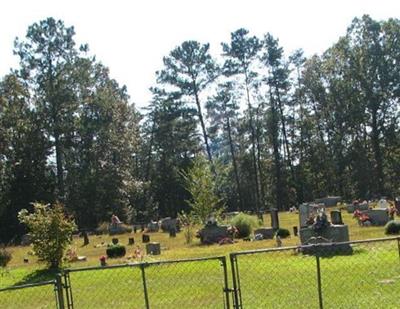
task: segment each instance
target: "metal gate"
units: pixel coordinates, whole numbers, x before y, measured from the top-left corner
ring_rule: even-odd
[[[230,297],[231,293],[228,284],[227,262],[224,256],[218,257],[148,262],[100,267],[93,267],[65,270],[63,274],[63,284],[66,292],[65,299],[66,308],[109,308],[115,306],[119,308],[199,308],[230,308],[231,301]]]

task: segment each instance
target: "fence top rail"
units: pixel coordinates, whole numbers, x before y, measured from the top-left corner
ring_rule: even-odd
[[[16,290],[27,288],[32,288],[47,285],[55,285],[55,280],[48,280],[50,281],[46,281],[35,283],[20,285],[7,287],[5,288],[1,288],[0,291],[1,292],[7,291]]]
[[[222,261],[227,258],[224,256],[210,256],[212,257],[190,258],[182,259],[168,260],[164,260],[144,262],[140,262],[120,264],[104,266],[93,266],[77,268],[70,268],[62,270],[65,273],[69,273],[83,271],[101,270],[121,268],[130,267],[145,267],[153,265],[182,263],[207,261],[210,260],[217,260]]]
[[[303,245],[293,246],[274,248],[267,248],[263,249],[249,250],[229,253],[231,258],[236,256],[243,255],[272,252],[281,251],[285,251],[298,250],[310,248],[326,248],[333,247],[341,245],[347,245],[367,243],[392,241],[395,240],[400,241],[399,235],[394,237],[389,237],[370,239],[362,240],[358,240],[343,242],[322,243]]]

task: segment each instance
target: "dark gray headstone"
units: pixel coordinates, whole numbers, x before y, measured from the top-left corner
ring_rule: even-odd
[[[83,245],[85,246],[89,244],[89,240],[88,233],[85,231],[83,231],[82,234],[84,240],[84,244]]]
[[[297,226],[293,226],[293,232],[294,236],[298,236],[298,227]]]
[[[161,254],[161,250],[160,243],[154,242],[150,243],[149,242],[146,246],[146,253],[149,255],[159,255]]]
[[[146,234],[143,234],[142,237],[142,242],[145,243],[149,243],[150,241],[150,236]]]
[[[263,236],[263,239],[273,239],[274,234],[274,230],[273,228],[261,227],[263,228],[259,228],[254,231],[254,235],[255,235],[259,234]]]
[[[343,225],[343,223],[341,213],[339,210],[334,210],[330,212],[331,222],[334,225]]]
[[[219,226],[215,224],[209,224],[211,225],[207,225],[199,231],[198,232],[199,237],[202,244],[207,244],[216,243],[220,241],[221,239],[225,238],[230,237],[229,231],[228,230],[228,226]]]
[[[275,230],[279,229],[279,224],[278,209],[274,208],[272,209],[271,210],[271,224],[273,229]]]

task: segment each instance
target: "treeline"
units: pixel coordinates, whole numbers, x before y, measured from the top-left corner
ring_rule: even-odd
[[[20,57],[20,68],[3,78],[0,85],[0,171],[1,175],[0,210],[0,242],[20,232],[15,213],[33,201],[62,201],[75,216],[80,227],[93,227],[110,216],[113,211],[126,220],[143,220],[177,213],[188,208],[189,193],[185,189],[182,174],[190,169],[196,156],[203,155],[208,159],[217,185],[215,189],[228,209],[256,211],[273,207],[283,210],[293,205],[329,194],[342,196],[348,199],[400,195],[400,20],[375,21],[368,16],[354,19],[343,38],[319,56],[305,57],[300,49],[286,56],[277,38],[268,33],[262,37],[253,36],[243,28],[231,33],[231,40],[221,44],[221,57],[214,59],[207,44],[187,40],[164,57],[164,65],[156,74],[152,101],[141,116],[129,101],[126,90],[109,77],[107,68],[88,55],[87,46],[75,47],[73,28],[66,28],[62,22],[49,19],[29,27],[26,39],[16,41],[14,52]]]

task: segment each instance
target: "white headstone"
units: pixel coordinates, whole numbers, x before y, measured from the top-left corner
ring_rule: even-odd
[[[380,199],[378,202],[378,208],[387,209],[389,207],[389,203],[385,200],[387,199]]]

